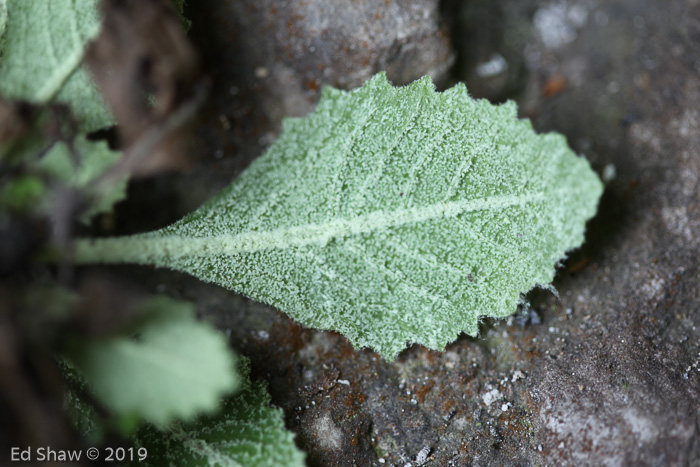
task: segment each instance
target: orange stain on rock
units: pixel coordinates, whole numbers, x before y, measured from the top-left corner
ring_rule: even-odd
[[[568,82],[565,76],[561,74],[556,74],[548,79],[542,88],[542,97],[551,97],[556,95],[562,92],[567,86]]]

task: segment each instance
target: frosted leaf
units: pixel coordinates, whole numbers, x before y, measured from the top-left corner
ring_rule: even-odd
[[[404,87],[393,87],[382,72],[351,93],[327,88],[315,112],[302,119],[286,119],[281,137],[227,188],[196,211],[168,228],[134,237],[77,242],[76,259],[85,262],[137,262],[173,268],[219,284],[276,307],[307,326],[340,331],[357,347],[371,347],[390,360],[410,342],[441,350],[463,331],[475,336],[480,316],[503,317],[515,313],[521,293],[552,281],[556,264],[583,241],[586,221],[594,215],[603,186],[585,159],[575,156],[560,134],[535,135],[528,120],[517,120],[515,103],[496,105],[470,98],[463,84],[438,94],[428,76]]]
[[[8,98],[25,100],[39,104],[55,102],[69,105],[81,129],[87,132],[111,125],[112,118],[83,64],[83,59],[90,41],[97,36],[100,26],[98,7],[99,2],[91,0],[0,0],[0,94]]]
[[[158,466],[165,465],[192,466],[270,467],[301,467],[305,465],[305,454],[294,445],[294,435],[284,427],[284,415],[281,409],[272,406],[266,383],[261,381],[250,381],[247,363],[242,366],[242,388],[236,395],[225,399],[216,415],[200,417],[191,423],[173,423],[165,430],[161,431],[151,426],[143,427],[135,438],[136,449],[145,447],[149,456],[142,462],[134,462],[130,465]]]

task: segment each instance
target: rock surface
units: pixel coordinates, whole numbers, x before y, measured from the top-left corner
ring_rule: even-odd
[[[194,300],[200,311],[230,333],[233,345],[252,360],[253,376],[269,380],[273,401],[285,410],[286,420],[313,466],[388,465],[700,465],[700,47],[700,5],[697,1],[637,2],[633,0],[493,1],[445,2],[440,10],[436,1],[247,1],[222,3],[211,0],[190,4],[194,38],[209,64],[214,83],[212,99],[200,118],[201,162],[197,174],[169,189],[213,195],[273,139],[281,116],[308,113],[323,83],[353,88],[384,67],[398,84],[428,73],[466,82],[474,96],[494,99],[515,98],[539,131],[556,130],[566,135],[574,149],[586,155],[608,184],[597,216],[589,225],[586,244],[565,262],[555,282],[560,298],[543,291],[530,294],[533,309],[501,322],[485,322],[479,339],[462,337],[440,354],[414,345],[391,364],[367,350],[354,350],[339,334],[303,329],[275,310],[174,272],[127,270],[173,295]],[[445,74],[456,53],[457,61],[450,75]]]
[[[438,82],[445,82],[454,54],[436,0],[369,0],[359,3],[342,0],[314,0],[281,2],[274,0],[244,0],[228,2],[203,1],[193,8],[194,31],[216,76],[216,114],[241,124],[240,113],[249,110],[277,130],[283,117],[304,115],[313,110],[323,86],[331,85],[337,88],[351,89],[359,86],[379,71],[384,71],[395,84],[406,84],[428,73]],[[229,141],[231,136],[218,133],[220,141]]]

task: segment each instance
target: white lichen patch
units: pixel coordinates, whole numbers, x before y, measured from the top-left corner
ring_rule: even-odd
[[[650,418],[645,416],[637,410],[631,408],[622,414],[622,415],[632,431],[637,437],[639,444],[648,442],[656,439],[659,433],[654,423]]]
[[[573,440],[571,445],[565,445],[561,448],[566,448],[572,461],[572,465],[585,465],[589,460],[590,449],[600,449],[609,454],[602,465],[611,466],[622,465],[622,457],[610,447],[617,447],[615,442],[619,436],[620,428],[612,428],[608,422],[596,414],[587,414],[581,411],[580,407],[570,399],[566,399],[546,404],[548,406],[542,412],[544,426],[553,434],[555,439],[562,440],[562,439]],[[587,448],[583,449],[577,440],[585,440]]]
[[[546,48],[553,49],[557,48],[572,42],[576,39],[579,29],[586,23],[588,16],[588,11],[586,7],[578,3],[571,5],[561,2],[556,2],[544,6],[536,11],[533,20],[536,33]]]
[[[343,433],[341,429],[336,426],[332,419],[330,414],[326,413],[313,422],[313,428],[314,435],[318,442],[320,447],[329,450],[341,450],[343,446]]]
[[[480,63],[476,68],[476,74],[481,78],[488,78],[496,76],[506,71],[508,67],[507,62],[503,56],[497,53],[495,53],[490,56],[488,61]]]
[[[665,280],[657,275],[654,276],[643,284],[640,289],[640,292],[650,300],[659,300],[663,295],[665,287]]]
[[[649,123],[637,122],[630,125],[630,135],[633,141],[637,141],[643,144],[644,148],[649,150],[654,153],[660,152],[662,147],[662,140],[657,127]]]
[[[445,362],[444,364],[447,369],[452,369],[459,364],[459,354],[453,351],[447,351],[442,354],[442,358],[443,358]]]
[[[672,120],[669,126],[673,130],[680,136],[684,138],[697,138],[700,130],[700,112],[696,109],[686,109],[680,118]]]
[[[416,466],[421,466],[425,464],[428,460],[428,456],[430,455],[431,451],[431,450],[430,446],[424,446],[419,452],[416,456],[415,458],[415,462]]]
[[[483,399],[485,406],[489,406],[494,402],[503,398],[503,394],[497,389],[495,388],[482,395],[482,401]]]
[[[678,207],[664,207],[661,211],[661,217],[665,227],[672,233],[681,237],[687,241],[693,241],[693,234],[688,214],[688,208],[685,206],[680,206]]]

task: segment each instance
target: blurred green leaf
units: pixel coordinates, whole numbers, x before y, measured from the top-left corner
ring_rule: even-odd
[[[104,184],[94,183],[120,161],[123,153],[110,150],[106,142],[102,141],[92,142],[81,136],[76,139],[73,145],[74,154],[66,143],[60,142],[54,144],[47,154],[33,166],[38,171],[61,183],[65,186],[79,190],[88,204],[87,208],[82,212],[81,219],[84,223],[96,214],[109,212],[114,204],[126,198],[126,190],[128,182],[128,177],[125,173],[115,182]]]
[[[15,178],[8,180],[8,182],[0,188],[0,208],[9,209],[14,211],[29,212],[41,201],[46,192],[46,188],[43,181],[39,177],[32,175],[22,175]]]
[[[200,412],[216,410],[222,396],[236,390],[242,381],[236,370],[236,358],[227,345],[223,336],[209,325],[195,319],[193,305],[163,297],[153,297],[143,305],[145,320],[130,337],[118,337],[85,342],[69,353],[69,359],[82,374],[92,393],[108,408],[121,417],[137,417],[161,427],[176,419],[190,418]]]
[[[132,465],[225,466],[256,467],[269,466],[292,467],[305,466],[305,454],[296,447],[293,440],[294,435],[285,429],[282,410],[270,405],[270,399],[265,382],[251,382],[248,377],[247,363],[242,370],[245,382],[240,393],[226,399],[217,415],[202,417],[189,424],[175,423],[166,430],[161,431],[151,427],[144,427],[136,436],[136,446],[147,448],[148,456],[145,461]]]
[[[112,118],[82,61],[90,43],[99,33],[100,19],[98,8],[99,2],[94,0],[0,0],[0,89],[0,93],[7,98],[25,100],[36,104],[61,103],[70,107],[80,131],[89,132],[112,125]]]

